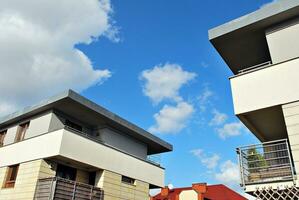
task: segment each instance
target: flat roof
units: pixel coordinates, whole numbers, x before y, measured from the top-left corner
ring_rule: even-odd
[[[278,0],[261,7],[258,11],[256,11],[209,30],[209,39],[214,46],[233,72],[235,74],[240,70],[272,60],[271,59],[265,35],[265,31],[272,26],[283,22],[287,20],[295,18],[299,16],[299,0]]]
[[[89,125],[96,125],[103,124],[119,130],[123,133],[127,134],[136,139],[143,142],[148,145],[148,153],[151,154],[167,152],[173,149],[172,145],[152,134],[137,126],[115,114],[106,109],[99,105],[80,95],[72,90],[69,90],[43,101],[38,104],[33,106],[27,107],[17,112],[11,114],[4,117],[0,118],[0,128],[10,125],[14,123],[17,123],[23,119],[32,117],[40,113],[51,110],[59,111],[63,113],[78,119],[85,123]]]

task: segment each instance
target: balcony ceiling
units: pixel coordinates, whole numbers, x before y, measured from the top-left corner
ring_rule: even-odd
[[[234,74],[237,74],[239,70],[269,61],[271,61],[270,55],[265,35],[265,31],[270,27],[288,20],[299,16],[299,1],[291,0],[278,0],[271,4],[265,6],[254,12],[227,23],[219,26],[210,30],[209,31],[209,38],[211,42],[221,56],[230,68]]]
[[[264,142],[276,140],[283,139],[287,138],[287,132],[286,128],[283,114],[281,106],[276,106],[268,108],[267,108],[251,112],[244,114],[238,115],[239,118],[254,135],[262,142]]]

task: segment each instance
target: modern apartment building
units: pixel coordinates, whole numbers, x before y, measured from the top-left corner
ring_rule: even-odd
[[[29,107],[0,119],[0,200],[58,199],[129,200],[149,200],[149,188],[164,187],[164,169],[160,165],[149,160],[149,156],[171,151],[173,146],[149,133],[74,92],[70,90],[47,100],[35,106]]]
[[[234,74],[230,79],[235,114],[252,133],[260,140],[260,144],[244,146],[237,149],[240,163],[241,183],[247,193],[252,194],[259,199],[299,199],[299,83],[299,0],[277,0],[270,4],[263,6],[259,10],[217,27],[209,30],[209,39]]]

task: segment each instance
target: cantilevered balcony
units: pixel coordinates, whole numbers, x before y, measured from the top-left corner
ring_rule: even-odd
[[[239,158],[242,186],[252,185],[257,184],[277,182],[286,181],[290,181],[294,180],[294,170],[289,147],[288,142],[285,138],[284,140],[279,140],[253,145],[237,148],[237,151]]]
[[[101,188],[95,187],[91,185],[81,183],[65,179],[57,177],[53,177],[49,178],[39,179],[37,183],[34,199],[37,200],[41,200],[48,199],[46,200],[63,199],[71,199],[102,200],[104,199],[104,192]]]
[[[65,128],[38,135],[38,136],[26,139],[20,142],[4,146],[0,148],[0,154],[1,160],[0,167],[13,165],[31,160],[50,158],[57,160],[63,160],[67,159],[74,162],[83,163],[96,169],[107,169],[116,173],[120,174],[149,183],[154,186],[162,187],[164,184],[164,168],[155,163],[149,161],[132,155],[106,144],[94,137],[90,135],[73,129],[69,127],[63,127]],[[17,156],[10,156],[12,155],[19,155]]]

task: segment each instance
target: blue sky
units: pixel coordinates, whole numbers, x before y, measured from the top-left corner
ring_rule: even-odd
[[[0,115],[11,112],[69,88],[73,89],[124,118],[147,130],[153,131],[156,135],[173,144],[174,152],[162,154],[162,164],[166,169],[166,184],[172,184],[176,187],[187,186],[194,182],[223,183],[237,187],[238,173],[235,148],[241,145],[255,143],[256,139],[242,126],[234,115],[230,87],[228,78],[232,73],[208,41],[208,33],[209,29],[256,10],[270,1],[268,0],[228,0],[224,1],[214,0],[205,1],[195,0],[160,0],[148,1],[132,0],[50,1],[43,3],[30,0],[25,2],[4,1],[0,3],[0,27],[1,31],[0,44],[1,76],[0,83]]]
[[[208,1],[188,0],[183,2],[170,0],[158,1],[126,1],[116,0],[112,2],[114,10],[113,18],[119,28],[119,36],[122,42],[114,43],[104,38],[89,45],[79,45],[78,47],[93,61],[95,66],[108,66],[112,73],[112,77],[100,86],[94,86],[81,93],[114,112],[145,129],[149,129],[155,123],[154,114],[159,112],[166,105],[173,105],[177,104],[168,100],[163,101],[158,104],[154,104],[149,97],[145,96],[142,89],[145,82],[139,79],[143,70],[150,70],[159,65],[164,67],[167,63],[180,65],[183,70],[197,74],[196,78],[183,85],[179,91],[182,98],[194,106],[194,112],[186,121],[186,127],[177,133],[161,133],[157,135],[174,145],[174,152],[162,155],[162,163],[166,170],[166,184],[172,184],[176,186],[187,186],[195,182],[220,183],[219,179],[215,178],[215,174],[222,174],[227,172],[221,170],[221,165],[230,160],[236,164],[236,157],[235,148],[240,145],[255,143],[256,139],[248,132],[240,127],[240,135],[230,137],[222,139],[216,129],[228,124],[239,121],[234,115],[230,87],[228,78],[232,73],[209,42],[207,34],[209,29],[253,11],[254,11],[269,1],[261,0],[247,0],[243,1],[235,0],[220,1],[212,0]],[[227,115],[227,120],[218,126],[208,124],[214,116],[213,109]],[[216,166],[207,168],[203,161],[214,157],[215,161],[219,157]],[[209,90],[212,94],[206,102],[201,103],[199,98]],[[207,107],[205,111],[201,111],[201,104]],[[191,150],[201,150],[196,152]]]

